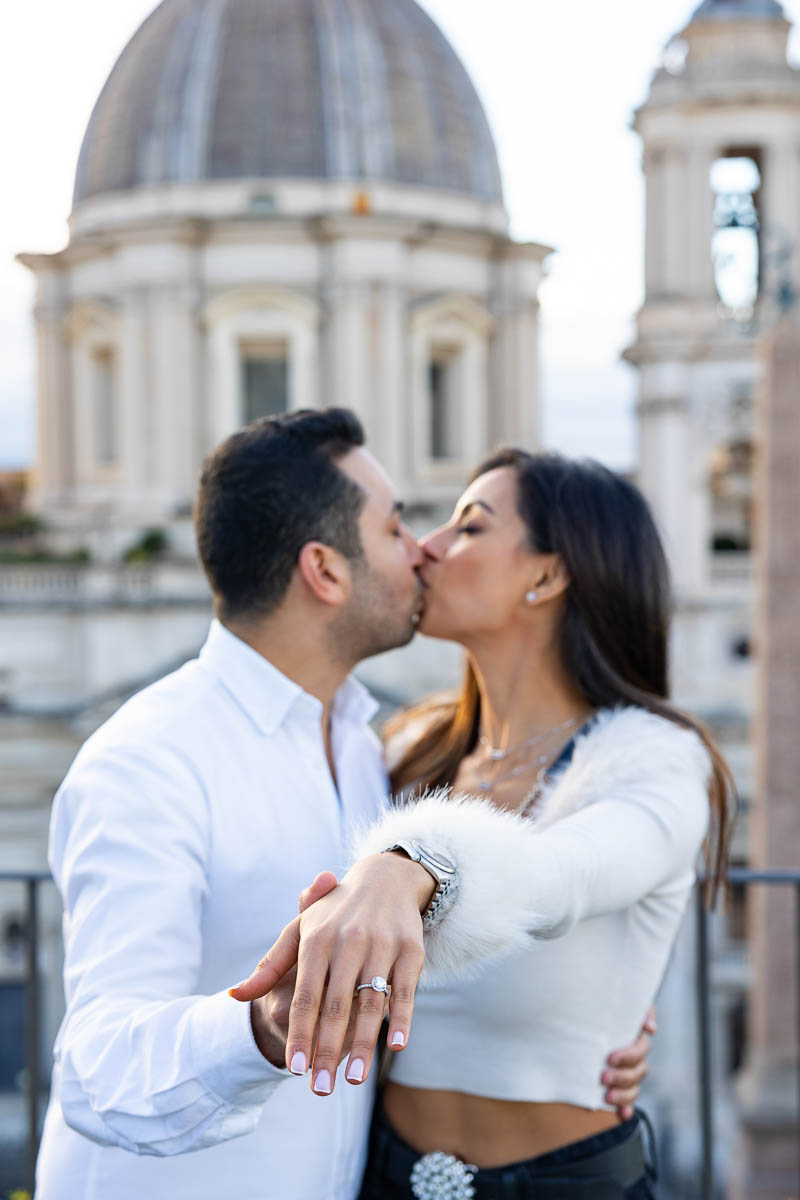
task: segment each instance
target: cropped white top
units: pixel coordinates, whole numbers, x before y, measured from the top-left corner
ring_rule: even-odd
[[[605,710],[576,741],[573,758],[526,819],[497,809],[485,800],[439,792],[390,811],[357,842],[359,857],[411,836],[456,861],[462,879],[452,910],[426,934],[426,959],[407,1048],[392,1057],[391,1079],[407,1086],[460,1092],[516,1101],[564,1102],[588,1108],[606,1108],[599,1080],[609,1049],[633,1041],[658,988],[695,879],[695,865],[708,823],[709,756],[698,735],[641,708]]]

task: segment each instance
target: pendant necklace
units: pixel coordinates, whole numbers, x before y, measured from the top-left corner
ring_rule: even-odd
[[[583,718],[575,717],[520,742],[503,748],[493,747],[486,735],[481,735],[479,739],[480,743],[486,751],[491,761],[503,761],[511,754],[526,747],[534,745],[549,737],[565,731],[580,722]]]
[[[503,773],[491,781],[478,779],[478,788],[482,794],[491,793],[496,786],[508,779],[515,778],[531,768],[544,766],[553,758],[552,754],[545,754],[517,766]]]

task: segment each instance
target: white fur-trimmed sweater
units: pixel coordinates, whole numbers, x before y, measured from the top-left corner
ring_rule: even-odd
[[[674,900],[675,888],[688,895],[697,856],[707,828],[710,758],[697,734],[638,707],[603,710],[585,733],[577,737],[572,761],[543,795],[534,813],[525,818],[498,809],[486,800],[440,790],[393,809],[356,840],[355,857],[378,852],[399,839],[415,838],[434,852],[437,848],[458,864],[460,891],[450,912],[426,934],[426,961],[421,981],[422,986],[472,978],[490,961],[531,944],[529,939],[557,938],[585,919],[621,911],[666,891]]]

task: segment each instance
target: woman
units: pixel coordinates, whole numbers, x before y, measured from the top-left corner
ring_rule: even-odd
[[[392,785],[415,801],[396,808],[360,840],[358,863],[333,893],[306,911],[278,946],[277,963],[299,936],[298,1016],[288,1034],[287,1061],[300,1049],[308,1058],[324,982],[328,981],[311,1081],[319,1092],[317,1060],[338,1062],[349,997],[356,986],[359,1010],[345,1077],[356,1085],[366,1078],[382,1012],[384,978],[392,982],[387,1046],[396,1052],[375,1123],[363,1200],[409,1197],[652,1197],[638,1116],[622,1122],[607,1106],[597,1080],[604,1047],[630,1040],[656,991],[694,881],[695,858],[704,844],[712,896],[724,870],[734,795],[728,771],[706,732],[667,703],[668,586],[664,555],[648,508],[635,487],[598,465],[510,450],[483,462],[449,522],[423,541],[426,607],[421,632],[461,643],[467,651],[466,679],[459,698],[432,700],[395,721],[390,742],[397,756]],[[425,962],[412,1030],[411,1011],[420,964],[417,911],[423,911]]]

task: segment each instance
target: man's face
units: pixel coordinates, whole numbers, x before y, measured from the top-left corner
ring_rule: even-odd
[[[411,641],[421,611],[422,589],[416,570],[423,557],[414,537],[401,520],[402,506],[386,472],[372,455],[362,448],[356,448],[339,461],[338,467],[361,488],[366,497],[359,519],[359,526],[364,558],[351,564],[353,587],[352,599],[334,623],[333,632],[340,650],[346,646],[354,662]]]

